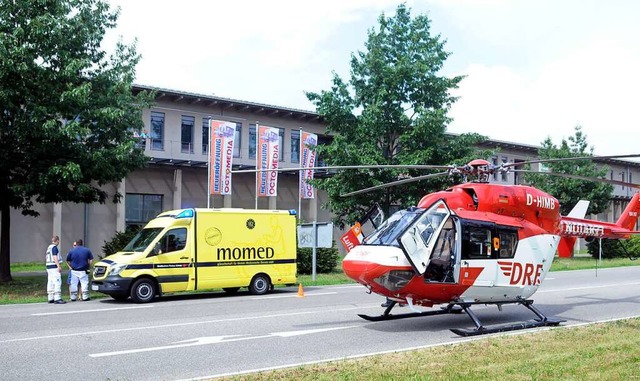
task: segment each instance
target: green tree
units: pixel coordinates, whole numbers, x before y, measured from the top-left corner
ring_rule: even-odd
[[[146,159],[142,150],[136,146],[132,132],[142,130],[141,109],[151,106],[151,93],[132,94],[132,86],[135,75],[135,66],[139,60],[134,44],[128,45],[119,42],[110,56],[100,46],[106,30],[115,27],[120,10],[111,10],[105,0],[14,0],[0,2],[0,134],[0,205],[1,221],[0,244],[0,281],[10,281],[10,208],[21,210],[23,214],[37,216],[33,203],[78,202],[104,202],[111,196],[102,188],[106,184],[121,180],[131,171],[145,165]],[[120,195],[113,195],[116,202]]]
[[[613,185],[596,181],[597,178],[605,178],[609,171],[608,167],[599,167],[591,159],[574,160],[544,163],[553,172],[593,178],[594,181],[539,174],[526,174],[524,180],[557,198],[560,203],[560,210],[563,215],[567,215],[578,201],[582,199],[590,201],[588,213],[593,214],[601,213],[609,206],[611,195],[613,191]],[[581,126],[576,126],[574,135],[562,140],[560,147],[553,144],[549,136],[538,150],[539,159],[548,159],[593,156],[593,147],[589,147],[586,136],[582,131]]]
[[[450,53],[444,50],[444,41],[437,35],[431,36],[429,17],[422,15],[412,18],[406,5],[399,5],[394,17],[379,16],[379,29],[369,31],[364,51],[351,56],[351,78],[347,83],[334,72],[332,89],[318,93],[308,92],[307,96],[327,123],[328,129],[334,136],[331,144],[317,147],[318,157],[329,165],[428,164],[435,165],[464,164],[474,156],[474,145],[485,138],[476,134],[451,135],[444,132],[450,120],[447,114],[455,99],[450,93],[464,77],[447,78],[439,73]],[[414,205],[425,193],[451,185],[453,180],[447,177],[426,180],[395,187],[385,188],[349,197],[339,197],[344,193],[394,181],[403,176],[418,176],[429,172],[413,170],[339,170],[333,177],[316,181],[318,187],[327,191],[329,198],[328,205],[336,215],[335,222],[342,226],[355,220],[373,203],[378,202],[387,215],[391,205]]]

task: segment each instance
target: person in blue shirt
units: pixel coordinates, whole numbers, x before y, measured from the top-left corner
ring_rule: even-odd
[[[78,279],[80,283],[82,291],[82,300],[86,301],[90,300],[89,293],[89,277],[88,275],[92,261],[94,258],[92,252],[87,248],[83,246],[83,240],[81,239],[75,241],[76,245],[67,255],[66,261],[70,268],[71,276],[71,283],[70,287],[71,297],[71,301],[77,300],[78,296],[78,282],[73,280]]]
[[[53,236],[51,242],[46,251],[45,258],[45,263],[48,276],[47,291],[49,303],[61,304],[65,304],[65,301],[61,299],[61,286],[62,282],[61,278],[62,266],[61,268],[62,256],[58,249],[59,241],[59,236]]]

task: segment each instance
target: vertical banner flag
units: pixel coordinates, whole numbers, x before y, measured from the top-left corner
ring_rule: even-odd
[[[310,148],[317,146],[318,139],[316,134],[301,131],[300,145],[301,143],[300,152],[300,162],[302,169],[300,179],[300,197],[304,199],[314,199],[314,187],[308,183],[308,180],[312,180],[314,176],[314,171],[307,168],[312,168],[315,166],[316,158],[316,152]]]
[[[263,170],[278,169],[280,153],[279,138],[279,129],[265,126],[259,126],[258,131],[258,138],[257,142],[256,167]],[[277,196],[277,187],[278,171],[264,171],[258,173],[258,192],[258,196],[269,197]]]
[[[210,127],[211,142],[209,151],[210,153],[210,191],[212,195],[230,195],[232,187],[232,165],[236,124],[237,123],[211,120]]]

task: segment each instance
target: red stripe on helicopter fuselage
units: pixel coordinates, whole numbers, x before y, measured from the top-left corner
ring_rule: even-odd
[[[346,275],[359,283],[364,285],[372,291],[377,294],[395,299],[399,298],[404,299],[408,297],[412,298],[414,304],[429,307],[435,304],[448,303],[464,293],[467,289],[473,285],[483,269],[482,267],[465,267],[460,270],[460,277],[458,283],[425,282],[423,276],[414,275],[407,285],[401,289],[396,291],[392,291],[383,287],[374,280],[393,270],[406,271],[413,271],[412,267],[402,266],[392,266],[384,265],[368,261],[356,260],[343,260],[343,269]]]

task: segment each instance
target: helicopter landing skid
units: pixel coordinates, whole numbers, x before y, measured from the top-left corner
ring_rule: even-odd
[[[560,319],[545,316],[543,313],[533,306],[533,300],[522,300],[518,301],[512,301],[491,303],[481,302],[468,302],[452,303],[439,310],[406,313],[402,314],[391,314],[390,311],[396,306],[397,302],[392,300],[381,316],[373,316],[362,314],[357,315],[366,320],[375,322],[425,316],[430,316],[454,313],[466,312],[477,327],[474,329],[451,329],[452,332],[461,336],[472,336],[510,331],[540,327],[547,326],[556,326],[565,321]],[[503,304],[520,304],[532,311],[538,317],[535,320],[525,321],[492,326],[483,326],[480,320],[470,307],[475,304],[496,304],[500,309]]]
[[[532,305],[533,300],[520,300],[522,301],[494,303],[500,307],[503,304],[514,303],[523,305],[534,313],[538,318],[534,320],[525,321],[492,326],[484,327],[478,317],[471,311],[470,306],[474,304],[492,304],[490,303],[457,303],[467,314],[472,320],[477,327],[474,329],[451,329],[452,332],[461,336],[471,336],[495,333],[526,329],[547,326],[557,326],[561,323],[567,321],[559,319],[545,316],[544,314]]]
[[[456,304],[451,304],[439,310],[407,313],[391,315],[390,312],[398,302],[392,300],[389,305],[385,310],[382,315],[374,316],[362,314],[358,314],[358,316],[366,320],[375,322],[380,321],[393,320],[416,317],[426,316],[430,316],[446,314],[451,313],[461,313],[463,310],[460,308],[454,308]]]

